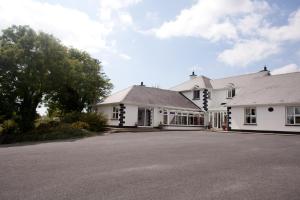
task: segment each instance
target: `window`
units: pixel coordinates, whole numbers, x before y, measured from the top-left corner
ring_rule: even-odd
[[[187,113],[183,113],[182,116],[182,125],[187,125]]]
[[[175,112],[170,112],[170,124],[176,124]]]
[[[113,112],[112,119],[118,119],[119,113],[119,108],[117,107],[113,107]]]
[[[176,118],[176,124],[181,125],[182,118],[181,113],[177,113]]]
[[[163,124],[167,125],[168,123],[168,112],[165,110],[164,109],[163,116]]]
[[[300,106],[296,107],[287,107],[287,112],[286,110],[287,115],[286,122],[288,125],[300,125]]]
[[[257,118],[256,113],[256,108],[245,108],[245,124],[256,124],[256,116]]]
[[[229,88],[227,91],[227,98],[233,98],[235,95],[235,88]]]
[[[189,114],[188,117],[188,125],[194,125],[194,121],[193,114]]]
[[[193,99],[195,100],[198,99],[196,100],[200,99],[200,90],[194,90],[193,93]]]

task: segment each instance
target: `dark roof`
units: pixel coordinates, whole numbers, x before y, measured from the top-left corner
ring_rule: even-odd
[[[174,91],[162,89],[150,87],[136,85],[117,93],[112,95],[105,100],[100,105],[106,104],[117,103],[123,103],[143,105],[151,105],[171,107],[179,108],[194,109],[199,110],[201,109],[197,106],[191,101],[182,95],[181,93]]]

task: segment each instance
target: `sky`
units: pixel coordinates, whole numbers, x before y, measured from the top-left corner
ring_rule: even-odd
[[[141,82],[148,86],[153,86],[163,88],[169,88],[186,80],[193,70],[198,75],[202,75],[212,78],[218,78],[260,71],[265,65],[275,74],[300,71],[300,0],[269,0],[163,0],[86,0],[82,1],[68,0],[0,0],[0,30],[6,28],[14,24],[19,25],[28,25],[37,31],[43,31],[51,34],[60,39],[63,44],[86,51],[102,62],[103,70],[111,80],[114,86],[113,92]]]

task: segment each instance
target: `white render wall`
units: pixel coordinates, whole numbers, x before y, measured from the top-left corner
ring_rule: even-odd
[[[232,107],[231,110],[231,128],[234,129],[252,130],[279,131],[287,131],[300,132],[300,126],[287,126],[285,125],[286,121],[286,110],[285,112],[286,107],[285,106],[256,106],[257,118],[257,125],[244,125],[244,107]],[[274,111],[269,113],[268,109],[269,107],[273,107]]]
[[[199,107],[202,108],[203,108],[203,90],[200,90],[200,99],[196,100],[193,99],[193,91],[185,91],[181,93],[190,100]]]
[[[108,120],[108,124],[112,126],[118,126],[119,124],[119,120],[117,119],[112,119],[113,109],[114,106],[119,107],[119,105],[102,105],[97,107],[97,110],[98,114],[99,112],[105,115],[105,116]]]

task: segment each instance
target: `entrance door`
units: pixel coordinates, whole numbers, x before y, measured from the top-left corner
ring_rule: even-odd
[[[211,122],[210,122],[213,128],[216,129],[221,129],[226,119],[226,113],[224,112],[212,112],[209,114],[213,117],[210,117]]]
[[[151,126],[152,122],[152,114],[151,109],[147,108],[138,108],[138,126]]]

